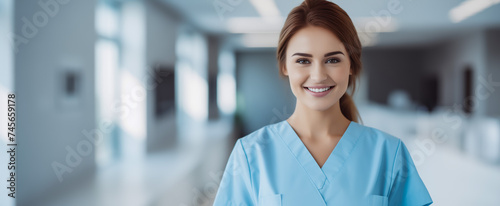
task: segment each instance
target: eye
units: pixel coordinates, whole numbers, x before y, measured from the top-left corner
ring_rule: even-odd
[[[331,58],[329,59],[324,63],[339,63],[340,61],[340,60],[335,58]]]
[[[297,58],[296,63],[303,64],[309,64],[310,63],[309,60],[305,59],[298,59]]]

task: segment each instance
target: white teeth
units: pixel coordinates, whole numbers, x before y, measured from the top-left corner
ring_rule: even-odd
[[[326,87],[324,88],[306,88],[309,90],[313,92],[320,93],[318,92],[323,92],[328,90],[332,87]]]

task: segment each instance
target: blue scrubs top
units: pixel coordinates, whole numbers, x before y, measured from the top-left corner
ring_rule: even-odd
[[[418,206],[429,205],[433,202],[415,167],[412,159],[404,143],[399,139],[384,132],[370,127],[364,126],[352,121],[323,166],[319,167],[315,160],[288,122],[283,121],[263,127],[242,138],[238,139],[231,153],[227,164],[214,202],[214,206],[246,206],[255,205],[272,206],[276,205],[295,206],[311,205],[316,206],[336,205],[345,206],[349,205],[412,206]]]

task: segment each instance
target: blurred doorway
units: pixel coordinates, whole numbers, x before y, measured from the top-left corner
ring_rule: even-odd
[[[436,76],[432,76],[424,79],[423,102],[424,105],[430,113],[433,111],[437,105],[438,97],[438,79]]]
[[[467,114],[471,114],[473,112],[474,102],[472,101],[473,91],[473,71],[471,67],[467,66],[463,72],[463,84],[464,86],[463,91],[465,103],[464,101],[463,111]]]

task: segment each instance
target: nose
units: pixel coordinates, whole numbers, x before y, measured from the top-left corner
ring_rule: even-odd
[[[317,64],[311,68],[310,73],[310,79],[314,81],[314,82],[318,82],[318,83],[323,81],[327,79],[327,74],[326,69],[323,64]]]

